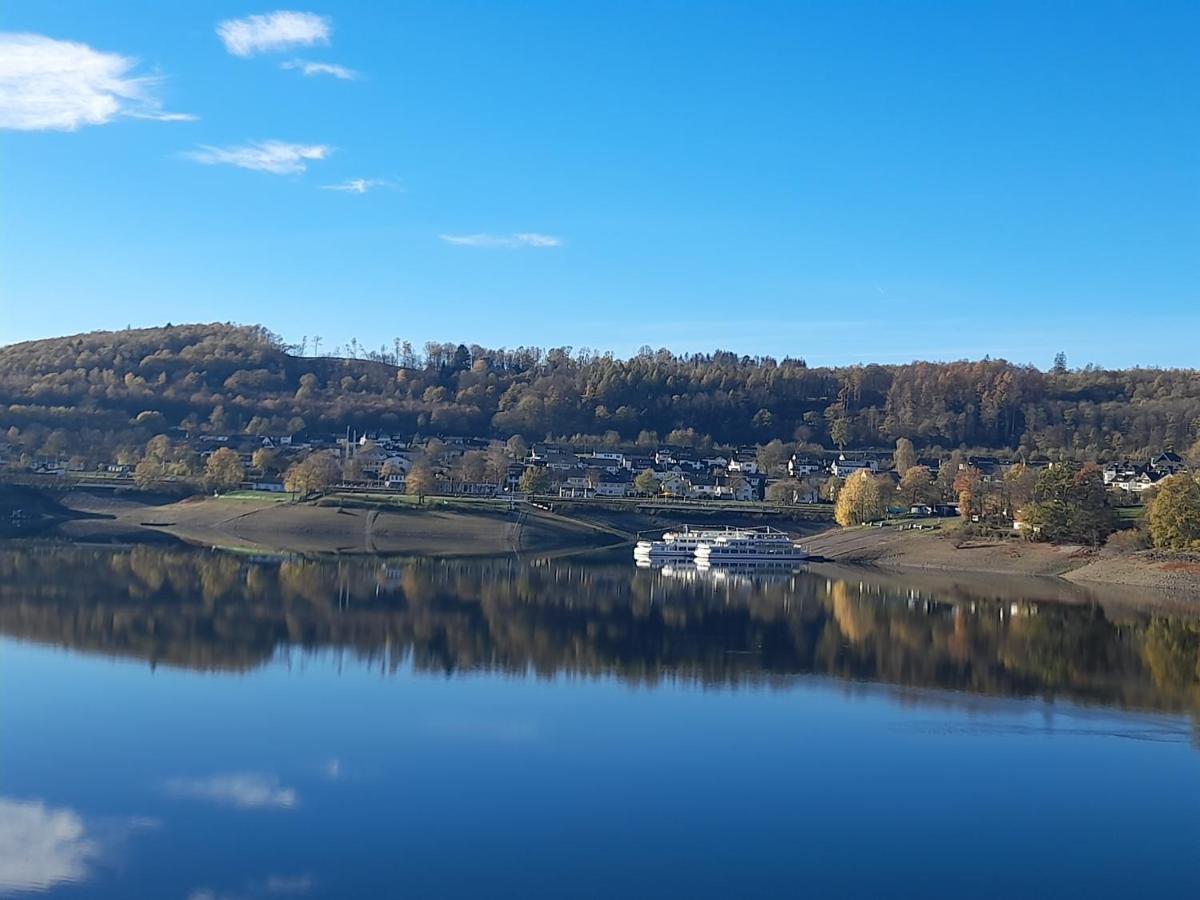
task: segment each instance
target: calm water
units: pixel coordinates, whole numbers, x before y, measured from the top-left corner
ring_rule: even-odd
[[[1061,604],[1080,595],[1053,585],[804,573],[752,577],[637,570],[628,562],[261,562],[211,553],[154,550],[112,551],[8,545],[0,550],[0,892],[115,898],[777,896],[833,897],[1200,896],[1199,622],[1096,603]]]

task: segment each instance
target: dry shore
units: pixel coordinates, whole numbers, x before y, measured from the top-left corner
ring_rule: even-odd
[[[1103,584],[1145,588],[1200,604],[1200,557],[1152,552],[1120,553],[1074,545],[1053,545],[1012,540],[960,539],[951,532],[902,530],[896,527],[860,527],[825,531],[804,541],[810,553],[842,564],[868,564],[879,567],[1014,576],[1052,576],[1082,585]]]
[[[198,545],[267,552],[334,553],[439,556],[491,556],[517,552],[544,552],[612,543],[617,539],[573,521],[532,511],[473,510],[405,507],[393,508],[345,507],[253,499],[195,498],[153,506],[134,499],[75,492],[63,497],[64,507],[84,516],[59,525],[60,534],[74,540],[136,541],[159,535]]]
[[[601,511],[590,521],[590,510],[574,510],[566,516],[529,508],[521,512],[486,507],[336,506],[274,500],[197,497],[175,502],[151,502],[144,495],[72,491],[40,499],[46,519],[57,519],[56,530],[63,537],[78,541],[125,542],[165,541],[264,552],[349,553],[426,556],[493,556],[511,553],[555,553],[617,545],[639,530],[676,524],[660,517]],[[1057,546],[1013,540],[961,538],[950,528],[920,531],[893,527],[833,528],[802,538],[809,553],[842,566],[869,566],[984,580],[991,576],[1055,580],[1087,587],[1120,586],[1155,597],[1155,602],[1200,604],[1200,554],[1119,553],[1080,546]],[[25,492],[18,501],[30,508],[41,494]]]

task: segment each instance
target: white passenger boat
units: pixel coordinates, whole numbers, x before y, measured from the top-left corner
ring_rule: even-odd
[[[681,530],[665,532],[660,540],[639,540],[635,546],[634,551],[635,560],[652,560],[672,559],[693,560],[697,549],[701,544],[725,537],[747,533],[747,530],[728,527],[701,527],[684,525]]]
[[[784,532],[770,527],[742,529],[736,532],[717,535],[709,540],[701,541],[695,550],[694,556],[697,566],[703,566],[717,564],[730,565],[766,562],[776,563],[801,561],[808,558],[808,553]]]

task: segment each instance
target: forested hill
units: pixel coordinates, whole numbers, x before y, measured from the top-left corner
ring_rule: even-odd
[[[725,352],[680,357],[663,350],[623,359],[561,349],[491,349],[451,344],[429,344],[419,355],[403,344],[354,359],[300,356],[262,327],[210,324],[92,333],[0,347],[0,422],[10,441],[30,450],[98,453],[118,442],[136,442],[174,425],[194,431],[272,433],[378,428],[391,431],[504,437],[518,432],[532,439],[589,435],[610,441],[658,438],[678,443],[744,443],[779,438],[828,447],[886,446],[905,435],[920,448],[988,448],[1097,457],[1135,454],[1166,448],[1186,451],[1200,438],[1200,373],[1195,370],[1040,370],[999,360],[814,368],[797,359],[750,358]]]

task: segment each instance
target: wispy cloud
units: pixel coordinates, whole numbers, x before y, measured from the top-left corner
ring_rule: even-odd
[[[229,53],[240,57],[248,57],[260,52],[272,52],[294,47],[328,43],[331,28],[329,18],[309,12],[276,11],[266,14],[222,21],[216,27],[217,33]]]
[[[559,247],[563,242],[559,237],[538,233],[517,233],[506,235],[479,233],[463,235],[441,234],[440,239],[453,245],[495,249],[541,248]]]
[[[292,876],[273,875],[268,877],[264,885],[265,893],[277,895],[295,895],[309,893],[315,885],[314,879],[310,875]]]
[[[197,888],[188,893],[186,900],[253,900],[264,897],[301,896],[310,893],[317,882],[309,875],[292,876],[270,875],[263,882],[250,881],[243,888],[232,891],[219,890],[207,887]]]
[[[243,809],[290,809],[298,805],[299,797],[295,789],[281,786],[277,777],[267,774],[251,773],[220,774],[198,778],[172,778],[165,783],[166,791],[173,796],[199,799]]]
[[[307,61],[298,59],[281,63],[280,68],[287,70],[296,70],[309,77],[321,75],[328,75],[341,80],[354,80],[358,78],[360,73],[349,68],[336,64]]]
[[[76,130],[83,126],[105,124],[120,116],[167,121],[193,120],[195,116],[179,113],[163,113],[156,93],[163,79],[156,76],[138,76],[131,73],[138,61],[130,57],[98,51],[85,44],[58,40],[35,34],[0,33],[0,128],[15,130]]]
[[[247,169],[275,174],[294,174],[304,172],[309,161],[324,160],[333,152],[328,145],[309,145],[275,141],[261,141],[239,146],[221,147],[203,146],[196,150],[185,152],[183,157],[207,165],[225,164]]]
[[[371,190],[378,188],[395,188],[399,186],[395,182],[387,179],[352,178],[336,184],[320,185],[321,189],[358,194],[364,194]]]

